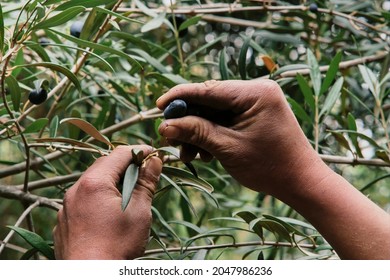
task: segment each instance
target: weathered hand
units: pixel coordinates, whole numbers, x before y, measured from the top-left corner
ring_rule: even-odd
[[[131,150],[136,147],[142,149],[147,156],[152,150],[149,146],[119,146],[108,156],[100,158],[94,163],[66,193],[63,207],[58,214],[58,223],[54,230],[55,255],[57,259],[131,259],[142,256],[148,240],[151,222],[151,207],[152,199],[162,168],[162,161],[157,157],[152,157],[146,161],[146,165],[141,168],[137,185],[134,189],[130,203],[123,213],[121,209],[121,194],[117,187],[132,158]]]
[[[302,170],[303,165],[309,168],[316,162],[321,162],[307,140],[289,106],[280,87],[274,82],[270,80],[262,80],[260,81],[209,81],[204,83],[180,85],[175,87],[162,96],[157,102],[157,106],[162,109],[175,99],[183,99],[191,106],[203,106],[218,115],[217,122],[196,116],[187,116],[182,118],[165,120],[161,125],[158,131],[173,144],[183,144],[181,157],[187,161],[192,160],[199,149],[190,148],[195,146],[199,148],[202,158],[209,159],[210,154],[216,157],[228,172],[240,182],[246,186],[256,190],[274,194],[296,176],[295,172]]]

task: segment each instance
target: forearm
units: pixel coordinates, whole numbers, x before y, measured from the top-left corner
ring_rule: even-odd
[[[325,164],[319,164],[311,169],[296,180],[297,184],[292,187],[294,191],[280,198],[285,202],[302,214],[324,237],[329,242],[342,259],[390,259],[390,216],[361,193],[343,178],[331,170]]]

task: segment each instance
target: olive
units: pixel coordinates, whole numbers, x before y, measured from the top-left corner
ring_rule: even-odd
[[[43,37],[41,38],[40,38],[38,42],[39,42],[40,46],[45,47],[50,44],[50,42],[47,38]]]
[[[318,11],[318,7],[316,3],[311,3],[309,7],[309,10],[313,13],[317,13]]]
[[[178,118],[186,116],[187,112],[187,105],[185,101],[179,99],[175,99],[177,100],[172,101],[165,109],[163,113],[165,118],[167,119]]]
[[[77,21],[73,22],[70,28],[70,34],[75,37],[79,38],[81,34],[84,24],[84,22],[80,21]]]
[[[47,92],[45,89],[41,88],[38,90],[34,89],[31,91],[30,92],[28,97],[30,102],[33,104],[38,105],[44,102],[47,98]]]

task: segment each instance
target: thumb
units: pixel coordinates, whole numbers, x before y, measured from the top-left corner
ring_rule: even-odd
[[[139,175],[135,189],[133,194],[138,201],[138,197],[142,201],[147,201],[151,203],[157,184],[159,180],[162,169],[162,162],[160,158],[156,156],[153,156],[146,160],[145,164],[141,166]]]
[[[223,154],[224,147],[232,146],[235,138],[232,134],[235,132],[206,119],[195,116],[187,116],[182,118],[165,120],[159,127],[159,133],[163,136],[170,140],[176,141],[189,144],[196,146],[218,158]]]

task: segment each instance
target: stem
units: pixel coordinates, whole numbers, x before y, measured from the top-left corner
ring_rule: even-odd
[[[27,208],[25,210],[14,225],[15,227],[19,227],[19,226],[26,217],[29,216],[30,212],[36,207],[39,206],[40,202],[38,201],[36,201]],[[11,230],[8,234],[4,239],[0,247],[0,256],[6,245],[8,242],[12,237],[15,232],[14,230]]]

